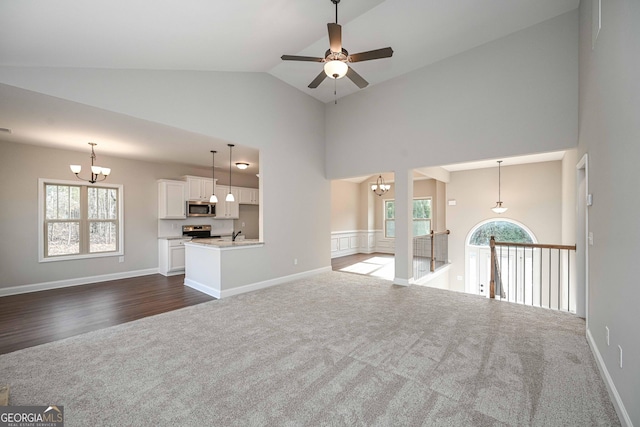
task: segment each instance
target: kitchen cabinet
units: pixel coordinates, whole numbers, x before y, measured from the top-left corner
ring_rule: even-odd
[[[181,181],[167,180],[158,180],[158,219],[186,219],[185,189],[186,187],[185,182]]]
[[[183,176],[187,184],[187,200],[204,201],[209,201],[211,196],[214,191],[215,183],[211,178],[191,176]]]
[[[229,187],[224,185],[216,185],[217,196],[219,201],[216,205],[216,219],[235,219],[239,218],[239,192],[237,187],[232,187],[231,192],[234,196],[235,200],[234,202],[228,202],[225,200],[227,195],[229,192]]]
[[[250,188],[238,187],[239,195],[239,204],[259,205],[259,193],[258,189]]]
[[[190,238],[179,238],[175,239],[159,239],[158,247],[159,249],[159,273],[168,276],[181,274],[185,272],[185,250],[184,243],[190,241]]]

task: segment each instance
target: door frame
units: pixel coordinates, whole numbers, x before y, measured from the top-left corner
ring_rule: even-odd
[[[588,314],[589,302],[589,212],[588,207],[590,203],[588,179],[588,154],[585,153],[576,166],[576,191],[577,195],[576,200],[576,233],[577,251],[579,251],[581,245],[584,249],[584,256],[580,257],[576,256],[576,272],[582,276],[576,282],[576,290],[585,292],[583,296],[576,300],[584,303],[583,307],[576,306],[576,314],[581,317],[585,317],[587,331],[589,327],[589,318]],[[579,282],[582,278],[582,283]]]

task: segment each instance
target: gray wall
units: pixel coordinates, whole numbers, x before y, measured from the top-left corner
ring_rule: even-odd
[[[373,174],[379,171],[393,171],[398,174],[417,167],[442,165],[475,160],[574,148],[577,140],[578,60],[578,12],[573,11],[437,63],[339,100],[337,105],[327,103],[327,176],[331,179]]]
[[[262,196],[263,224],[265,246],[255,252],[260,256],[250,257],[232,268],[231,287],[263,281],[330,266],[330,217],[327,212],[330,201],[330,185],[324,176],[324,105],[267,74],[249,73],[193,72],[0,67],[0,82],[100,108],[169,125],[260,150],[260,184]],[[38,253],[34,249],[23,252],[25,258],[9,267],[13,272],[12,284],[54,279],[46,273],[34,274],[30,268]],[[59,267],[55,276],[60,278],[81,277],[120,267],[111,265],[109,259],[99,268],[92,268],[90,263],[80,261],[65,269]],[[156,252],[156,244],[149,241],[145,247],[136,247],[131,256],[142,258],[130,266],[131,271],[157,265],[148,254]],[[55,163],[68,168],[69,158],[57,155]],[[140,179],[151,181],[168,174],[159,172]],[[144,225],[152,236],[157,235],[156,226]],[[141,175],[135,168],[131,168],[131,174]],[[27,177],[41,174],[34,170]],[[9,179],[5,179],[1,185],[8,185]],[[147,214],[154,216],[151,206]],[[2,199],[11,203],[12,197]],[[12,179],[22,174],[11,174]],[[131,244],[135,238],[127,238]],[[112,180],[116,180],[115,169]]]
[[[184,165],[151,163],[100,155],[100,163],[113,169],[108,183],[124,184],[124,215],[125,263],[118,263],[118,257],[111,257],[42,263],[38,263],[38,178],[60,179],[74,181],[76,177],[69,171],[69,164],[74,163],[85,165],[89,163],[88,152],[68,151],[0,141],[0,238],[5,242],[14,242],[0,246],[0,288],[17,286],[158,268],[157,236],[158,232],[157,205],[157,179],[179,177],[183,175],[197,173],[196,169]]]
[[[578,159],[588,152],[588,183],[594,202],[588,210],[590,231],[594,234],[594,245],[589,247],[589,309],[588,328],[597,349],[634,425],[640,425],[640,319],[638,304],[640,300],[640,263],[637,258],[640,251],[640,198],[638,194],[640,151],[640,2],[633,0],[602,1],[602,28],[592,51],[592,1],[582,0],[580,8],[580,130]],[[623,348],[623,368],[618,367],[618,344]],[[610,328],[611,345],[607,346],[605,336],[605,326]]]

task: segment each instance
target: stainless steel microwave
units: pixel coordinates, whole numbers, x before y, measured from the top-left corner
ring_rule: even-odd
[[[187,201],[187,216],[192,217],[215,217],[216,213],[215,212],[216,205],[208,202],[200,201]]]

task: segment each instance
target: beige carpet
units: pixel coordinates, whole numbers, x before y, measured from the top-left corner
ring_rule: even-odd
[[[334,272],[219,301],[214,301],[48,344],[0,356],[0,383],[11,385],[11,405],[65,405],[66,426],[263,426],[341,425],[422,426],[606,426],[620,425],[585,339],[585,321],[570,315],[424,287],[397,287],[382,279]]]

